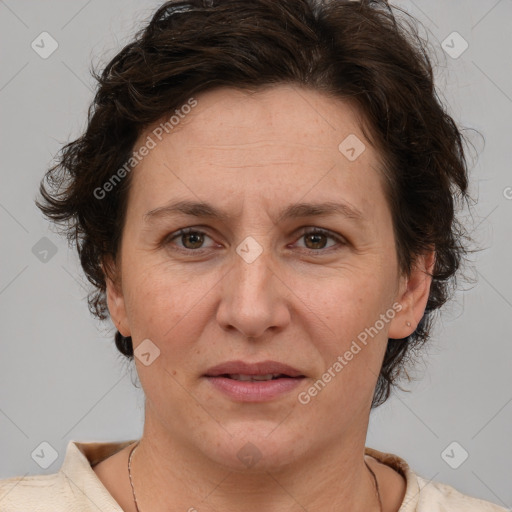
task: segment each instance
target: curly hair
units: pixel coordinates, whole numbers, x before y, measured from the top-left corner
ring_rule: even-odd
[[[116,261],[126,210],[131,173],[99,198],[98,190],[130,160],[136,139],[149,126],[180,107],[196,94],[222,86],[254,91],[275,84],[297,84],[355,104],[363,115],[363,133],[382,155],[386,197],[391,208],[399,267],[404,274],[410,273],[416,257],[430,248],[435,248],[436,256],[429,298],[423,317],[413,334],[404,339],[389,339],[371,407],[384,403],[401,377],[409,377],[407,370],[419,348],[429,339],[434,312],[448,300],[455,287],[455,277],[467,249],[463,242],[467,234],[456,215],[456,200],[468,200],[468,177],[463,134],[444,107],[435,88],[431,58],[414,22],[395,17],[395,11],[410,15],[382,0],[251,0],[192,0],[166,2],[156,10],[148,24],[99,73],[92,71],[98,87],[89,109],[87,127],[82,136],[61,148],[56,164],[47,171],[40,185],[41,200],[35,202],[45,216],[63,227],[69,242],[76,245],[83,270],[94,289],[88,296],[89,311],[104,321],[108,316],[106,297],[107,258]],[[115,338],[117,349],[129,359],[133,358],[133,343],[116,331]]]

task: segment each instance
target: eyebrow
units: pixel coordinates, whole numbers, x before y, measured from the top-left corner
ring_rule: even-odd
[[[319,216],[340,215],[345,217],[362,223],[366,220],[362,212],[350,204],[343,202],[324,202],[320,203],[299,203],[290,205],[281,212],[278,218],[278,222],[294,218],[299,218]],[[183,200],[183,201],[172,202],[166,205],[151,210],[145,213],[143,217],[145,221],[149,223],[155,219],[165,217],[181,214],[201,218],[209,218],[221,221],[226,222],[230,219],[230,215],[226,212],[215,207],[209,203]]]

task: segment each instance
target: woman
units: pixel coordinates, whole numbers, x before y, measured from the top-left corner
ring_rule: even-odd
[[[204,511],[318,510],[383,511],[498,511],[504,509],[417,476],[401,458],[365,447],[370,409],[383,403],[405,370],[408,354],[428,339],[433,313],[449,298],[450,284],[464,255],[463,230],[455,216],[455,201],[467,198],[468,179],[461,133],[437,100],[430,63],[418,39],[399,26],[385,2],[274,0],[197,1],[164,3],[144,30],[108,64],[101,77],[85,134],[64,148],[59,164],[48,171],[38,206],[51,220],[68,223],[68,234],[75,240],[86,275],[96,288],[90,299],[91,310],[101,318],[111,317],[117,328],[115,343],[120,352],[135,362],[146,400],[143,438],[117,443],[70,443],[62,469],[54,475],[7,479],[0,484],[0,510]]]

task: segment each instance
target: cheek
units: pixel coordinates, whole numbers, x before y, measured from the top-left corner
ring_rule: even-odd
[[[309,307],[322,311],[323,321],[315,332],[310,332],[311,338],[314,342],[323,362],[322,374],[316,377],[328,383],[321,393],[323,399],[318,401],[317,406],[334,413],[346,414],[348,410],[355,415],[359,409],[365,411],[372,398],[382,359],[387,343],[387,332],[392,315],[387,316],[388,322],[383,322],[380,317],[387,312],[391,305],[389,301],[391,297],[385,282],[375,280],[374,276],[361,273],[352,279],[340,279],[323,294],[311,295]],[[324,324],[329,327],[327,337],[320,333],[326,332]],[[360,396],[360,400],[354,400],[354,396]]]
[[[125,296],[127,311],[132,329],[135,333],[135,338],[153,337],[158,341],[170,336],[180,322],[193,307],[197,300],[194,291],[195,287],[192,281],[181,274],[164,269],[160,264],[140,269],[133,265],[130,271],[129,277],[126,281],[126,287]]]
[[[367,327],[374,324],[379,317],[390,305],[391,293],[390,295],[388,279],[383,279],[383,274],[361,269],[353,269],[349,272],[345,272],[343,276],[332,277],[320,283],[303,283],[305,300],[304,305],[318,317],[324,320],[329,329],[329,338],[339,349],[339,340],[349,341]],[[300,292],[296,294],[301,296]]]

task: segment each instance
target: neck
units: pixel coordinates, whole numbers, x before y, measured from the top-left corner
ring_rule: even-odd
[[[380,508],[373,477],[364,461],[364,439],[360,439],[358,443],[353,439],[346,443],[337,443],[334,450],[332,444],[325,450],[315,450],[315,456],[304,456],[285,467],[275,464],[258,464],[244,471],[219,464],[193,450],[181,441],[157,434],[159,430],[153,422],[146,421],[143,435],[131,462],[132,479],[140,512],[158,512],[170,509],[207,512],[222,510],[227,512],[243,510],[247,512],[269,511],[292,512],[306,509],[310,512],[329,510],[344,510],[372,512],[379,512]]]

